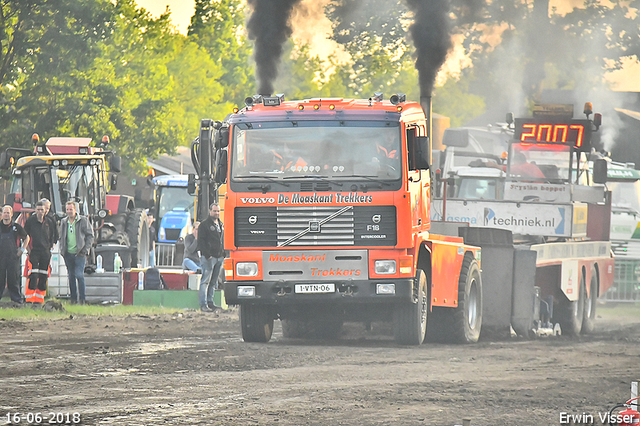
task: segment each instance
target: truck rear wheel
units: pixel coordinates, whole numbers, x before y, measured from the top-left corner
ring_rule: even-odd
[[[598,274],[596,268],[592,267],[591,273],[590,288],[589,295],[585,295],[585,304],[582,325],[582,334],[588,334],[593,333],[595,326],[596,311],[598,292]]]
[[[410,303],[405,303],[397,305],[394,312],[394,337],[397,343],[405,345],[420,345],[424,340],[426,332],[427,320],[427,315],[429,307],[429,300],[427,288],[427,280],[424,271],[418,269],[415,280],[417,285],[414,291],[414,300]]]
[[[560,301],[558,308],[558,324],[559,322],[563,334],[571,336],[576,336],[580,334],[582,327],[584,314],[586,293],[585,280],[583,274],[581,274],[580,281],[578,300],[574,301],[570,301],[566,298]]]
[[[150,250],[149,229],[147,221],[147,216],[143,209],[137,209],[127,214],[126,231],[130,241],[131,259],[131,267],[146,268],[149,264],[149,254]]]
[[[272,335],[273,329],[274,319],[267,307],[256,305],[245,305],[240,305],[240,313],[239,311],[243,340],[246,342],[256,342],[265,343],[269,341]]]
[[[470,256],[465,256],[461,270],[458,287],[458,305],[453,311],[452,325],[453,327],[451,336],[454,342],[461,343],[473,343],[478,341],[480,334],[482,322],[482,285],[480,271],[477,261]]]

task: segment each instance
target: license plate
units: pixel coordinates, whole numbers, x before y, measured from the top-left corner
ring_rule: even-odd
[[[335,284],[331,283],[326,284],[295,284],[295,293],[301,293],[305,294],[316,293],[335,293]]]

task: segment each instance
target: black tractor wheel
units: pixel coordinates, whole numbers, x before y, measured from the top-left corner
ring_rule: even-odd
[[[254,342],[265,343],[269,341],[272,335],[273,329],[274,319],[269,310],[268,307],[257,305],[241,305],[239,314],[240,318],[243,340],[246,342]]]
[[[420,345],[424,340],[426,332],[427,322],[427,315],[429,308],[429,300],[427,286],[427,280],[424,271],[418,269],[415,279],[414,298],[413,302],[399,304],[395,307],[394,316],[394,338],[397,343],[405,345]]]
[[[458,287],[458,306],[453,310],[452,333],[452,339],[458,343],[474,343],[478,341],[480,334],[482,322],[482,286],[480,270],[477,261],[470,256],[466,256],[463,262],[460,275]]]
[[[126,231],[130,242],[131,260],[131,267],[144,268],[149,266],[150,239],[148,222],[147,221],[147,215],[143,209],[137,209],[127,214]]]
[[[595,327],[596,311],[599,282],[597,269],[594,266],[591,271],[590,289],[588,297],[586,294],[581,334],[588,334],[593,333]]]
[[[570,336],[575,336],[579,335],[582,329],[585,305],[586,293],[585,279],[582,273],[580,271],[580,281],[578,299],[574,301],[570,301],[565,297],[560,301],[556,313],[557,320],[560,325],[562,334]]]

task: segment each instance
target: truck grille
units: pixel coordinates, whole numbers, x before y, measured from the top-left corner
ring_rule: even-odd
[[[330,246],[395,246],[397,241],[396,226],[396,210],[394,206],[327,206],[302,207],[240,207],[235,209],[235,246],[240,247],[257,247]]]

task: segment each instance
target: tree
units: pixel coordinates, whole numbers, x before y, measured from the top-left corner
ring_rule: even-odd
[[[225,101],[241,106],[246,96],[255,92],[254,72],[250,59],[252,52],[252,47],[242,31],[245,18],[243,2],[236,0],[196,0],[195,9],[187,35],[192,39],[210,55],[213,60],[221,66],[223,73],[218,80],[223,88]]]

